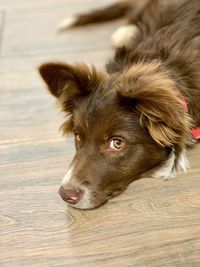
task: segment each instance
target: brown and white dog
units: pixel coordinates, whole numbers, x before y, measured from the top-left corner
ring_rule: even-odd
[[[187,147],[195,140],[199,138],[200,114],[200,0],[184,0],[180,1],[164,0],[151,0],[143,7],[138,8],[129,1],[118,2],[113,6],[84,15],[68,18],[60,26],[64,28],[108,20],[127,15],[130,23],[117,30],[113,36],[114,45],[118,46],[114,59],[107,64],[107,71],[98,71],[95,67],[82,64],[71,65],[59,63],[48,63],[41,66],[39,70],[51,93],[56,97],[67,117],[62,126],[64,134],[73,133],[75,137],[76,154],[59,190],[61,197],[72,206],[82,209],[88,209],[100,206],[110,198],[122,193],[131,182],[142,177],[154,177],[165,178],[172,177],[177,169],[186,171],[188,164],[185,152]]]

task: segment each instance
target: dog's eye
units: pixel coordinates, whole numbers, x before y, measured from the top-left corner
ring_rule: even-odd
[[[114,138],[110,140],[109,144],[109,148],[110,150],[114,150],[117,151],[115,150],[120,150],[124,147],[125,143],[122,139],[118,138]]]
[[[75,136],[76,141],[79,142],[81,141],[80,135],[76,133]]]

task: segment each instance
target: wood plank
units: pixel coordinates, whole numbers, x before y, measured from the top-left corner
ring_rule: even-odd
[[[121,196],[113,199],[101,208],[89,211],[77,210],[66,206],[57,193],[61,180],[72,159],[74,152],[74,142],[72,138],[63,138],[56,132],[64,116],[59,114],[55,105],[55,101],[44,89],[44,85],[37,72],[37,66],[44,61],[55,60],[60,60],[69,62],[84,61],[90,62],[101,68],[113,52],[110,48],[109,37],[111,29],[117,27],[119,23],[94,26],[69,31],[62,35],[58,35],[54,30],[56,24],[65,13],[74,13],[80,10],[88,10],[91,6],[107,4],[107,0],[100,1],[86,0],[42,0],[38,1],[10,0],[0,0],[0,9],[9,13],[3,38],[3,55],[0,59],[0,89],[1,93],[0,102],[0,218],[0,266],[5,267],[31,266],[52,267],[58,266],[83,267],[105,266],[114,267],[168,267],[175,266],[181,267],[200,266],[200,214],[199,210],[200,200],[200,144],[188,152],[191,169],[187,174],[179,174],[178,178],[166,181],[146,178],[133,183],[128,188]]]
[[[75,1],[73,5],[69,6],[67,2],[63,5],[51,5],[33,9],[11,10],[7,12],[6,24],[2,49],[2,55],[5,56],[34,54],[51,52],[56,51],[64,51],[67,53],[79,49],[103,48],[111,46],[110,36],[113,32],[121,23],[121,21],[83,27],[76,29],[72,29],[60,34],[56,30],[57,24],[68,14],[72,14],[90,9],[94,6],[95,1],[89,1],[87,5],[81,1],[82,5],[75,5]]]
[[[0,57],[1,55],[2,44],[3,38],[3,33],[5,21],[5,17],[6,13],[5,11],[1,11],[0,9]]]
[[[14,10],[31,9],[49,7],[54,7],[58,5],[58,1],[54,0],[42,0],[38,1],[14,0],[1,0],[0,3],[0,10]],[[103,6],[103,5],[107,5],[114,2],[114,0],[101,0],[100,2],[91,0],[59,0],[59,5],[63,7],[64,8],[69,7],[74,10],[74,9],[78,10],[79,6],[82,9],[93,8],[97,8]]]
[[[199,210],[200,198],[200,187],[199,170],[193,170],[183,177],[167,181],[152,179],[143,179],[132,184],[125,193],[96,210],[84,211],[74,209],[69,207],[64,209],[65,205],[60,200],[57,193],[61,177],[65,171],[66,166],[72,158],[73,148],[71,140],[66,144],[61,140],[11,145],[1,147],[0,154],[0,159],[3,163],[0,168],[1,177],[0,182],[1,189],[0,218],[1,222],[0,227],[1,238],[0,247],[0,266],[81,266],[85,267],[102,266],[120,267],[131,266],[178,266],[182,267],[199,266],[200,262],[200,214]],[[193,158],[199,159],[200,146],[193,150]]]
[[[37,71],[37,67],[44,62],[53,60],[71,62],[83,61],[93,63],[98,67],[103,68],[107,58],[112,54],[112,50],[105,49],[103,50],[97,50],[67,54],[63,53],[57,54],[50,54],[42,56],[34,57],[5,58],[1,59],[0,70],[1,81],[0,88],[1,92],[0,105],[0,143],[17,142],[22,142],[26,140],[44,139],[61,136],[61,134],[58,134],[58,129],[63,121],[64,114],[60,114],[56,105],[56,100],[45,90],[45,86]]]

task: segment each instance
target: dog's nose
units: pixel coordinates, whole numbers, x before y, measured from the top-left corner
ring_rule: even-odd
[[[77,204],[80,200],[82,196],[83,192],[81,190],[69,189],[65,189],[62,185],[59,190],[59,193],[62,199],[68,203],[73,205]]]

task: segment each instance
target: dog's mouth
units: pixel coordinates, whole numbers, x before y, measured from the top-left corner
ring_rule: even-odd
[[[69,205],[75,208],[80,209],[92,209],[97,208],[103,205],[108,201],[113,198],[121,194],[124,190],[124,188],[119,188],[115,190],[107,192],[108,193],[102,192],[92,192],[89,188],[85,188],[81,190],[72,190],[67,189],[67,190],[62,186],[61,186],[58,192],[59,192],[60,197]]]
[[[120,188],[122,189],[118,189],[109,193],[108,195],[108,199],[111,199],[121,194],[124,190],[124,188]]]

